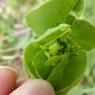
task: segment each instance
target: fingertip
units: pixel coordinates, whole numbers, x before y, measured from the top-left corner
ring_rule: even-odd
[[[6,66],[0,66],[0,95],[9,95],[9,93],[10,93],[14,90],[16,86],[17,72],[16,70],[10,67]]]
[[[28,81],[20,87],[11,93],[10,95],[55,95],[55,93],[53,87],[52,88],[51,84],[44,80],[40,79],[35,79],[37,80],[30,80]]]
[[[32,83],[32,94],[35,95],[55,95],[55,94],[54,90],[52,86],[48,81],[40,79],[35,79],[37,80],[33,80]]]
[[[6,70],[7,70],[11,72],[13,72],[17,79],[18,75],[18,74],[17,70],[11,67],[7,66],[0,66],[0,70],[3,70],[1,69]]]

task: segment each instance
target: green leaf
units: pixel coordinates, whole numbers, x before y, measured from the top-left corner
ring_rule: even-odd
[[[60,60],[62,60],[62,56],[55,56],[48,58],[47,57],[42,49],[41,51],[39,51],[33,59],[33,64],[35,67],[37,73],[39,77],[43,79],[47,79],[47,78],[51,72],[54,67],[58,64],[59,64]]]
[[[30,71],[26,64],[24,64],[23,67],[24,70],[26,75],[29,77],[36,78],[36,76],[30,72],[31,70]]]
[[[85,73],[85,76],[89,76],[89,74],[92,68],[95,64],[95,48],[93,49],[92,50],[87,52],[87,65]]]
[[[55,27],[64,22],[64,21],[69,14],[69,13],[75,6],[79,0],[49,0],[47,1],[43,4],[37,8],[36,8],[28,13],[26,16],[26,19],[27,23],[38,36],[39,36],[41,35],[49,29]]]
[[[55,66],[55,69],[54,67],[47,79],[53,86],[56,92],[57,91],[58,91],[63,83],[64,83],[63,80],[63,71],[65,66],[68,62],[68,54],[66,54],[62,56],[62,60],[58,61],[60,62]],[[62,89],[62,88],[61,87],[61,89]]]
[[[87,59],[85,51],[81,51],[83,50],[79,51],[78,50],[78,55],[77,55],[72,52],[71,51],[70,55],[64,58],[64,61],[57,65],[51,73],[48,79],[48,80],[53,86],[54,87],[57,94],[58,95],[63,95],[74,85],[79,81],[85,69],[86,63],[87,63]]]
[[[40,50],[39,45],[36,43],[32,43],[34,42],[30,43],[25,49],[24,54],[24,66],[27,73],[29,73],[29,75],[31,76],[30,74],[34,74],[32,76],[34,77],[38,77],[36,73],[36,71],[32,63],[32,61],[37,52]],[[28,72],[32,72],[30,73]],[[28,70],[27,71],[27,69],[28,69]]]
[[[48,68],[45,66],[46,59],[47,61],[47,56],[45,54],[43,50],[41,50],[38,52],[37,53],[33,59],[32,64],[33,62],[33,66],[34,66],[39,77],[45,79],[46,74],[47,76],[47,72]]]
[[[52,28],[48,30],[46,31],[48,32],[46,32],[37,39],[36,41],[40,43],[40,44],[49,45],[59,38],[64,36],[71,30],[69,25],[65,24],[62,24],[54,28]]]
[[[72,31],[71,35],[71,39],[78,45],[80,45],[80,47],[87,50],[91,50],[91,49],[95,48],[95,27],[93,26],[88,22],[84,20],[77,20],[73,21],[73,22],[71,26]]]

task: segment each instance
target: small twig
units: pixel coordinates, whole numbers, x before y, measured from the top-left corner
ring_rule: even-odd
[[[19,54],[15,55],[9,56],[1,56],[0,59],[3,60],[12,60],[17,58],[21,58],[21,55]]]

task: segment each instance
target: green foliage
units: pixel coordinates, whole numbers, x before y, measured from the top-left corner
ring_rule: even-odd
[[[26,69],[27,74],[28,72],[29,77],[40,78],[44,79],[50,82],[53,86],[57,95],[65,95],[81,78],[85,69],[87,61],[87,51],[91,50],[91,49],[95,48],[95,43],[94,45],[95,39],[95,27],[85,20],[81,20],[77,15],[81,12],[83,8],[83,4],[84,0],[48,0],[38,7],[29,12],[26,16],[26,20],[29,27],[33,29],[33,31],[36,35],[37,38],[29,44],[27,46],[25,49],[24,54],[24,66]],[[73,15],[72,13],[73,11]]]
[[[91,24],[84,20],[78,20],[80,21],[77,20],[73,21],[73,22],[71,26],[72,30],[71,37],[73,41],[74,39],[74,43],[75,41],[77,45],[78,43],[81,47],[82,48],[86,49],[87,50],[92,50],[90,49],[95,48],[95,27],[91,25]]]
[[[58,0],[60,1],[56,0],[49,0],[47,1],[43,4],[37,8],[34,9],[27,14],[29,15],[26,15],[27,22],[28,24],[38,36],[42,35],[44,32],[50,28],[58,26],[61,22],[62,24],[66,18],[71,10],[75,7],[76,3],[80,0]],[[31,21],[30,19],[31,17]],[[37,26],[36,24],[37,22]]]

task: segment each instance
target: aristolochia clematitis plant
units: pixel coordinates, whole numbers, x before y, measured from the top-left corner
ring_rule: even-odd
[[[86,51],[88,51],[95,47],[95,27],[93,26],[88,22],[82,19],[80,19],[80,15],[81,15],[84,4],[84,0],[48,0],[36,8],[31,10],[26,16],[26,19],[27,23],[32,30],[36,35],[36,39],[29,44],[28,45],[25,49],[24,54],[24,66],[26,71],[29,76],[29,77],[41,79],[44,79],[50,82],[54,88],[56,93],[56,95],[65,95],[69,89],[77,83],[81,78],[85,69],[87,61],[87,56]]]

